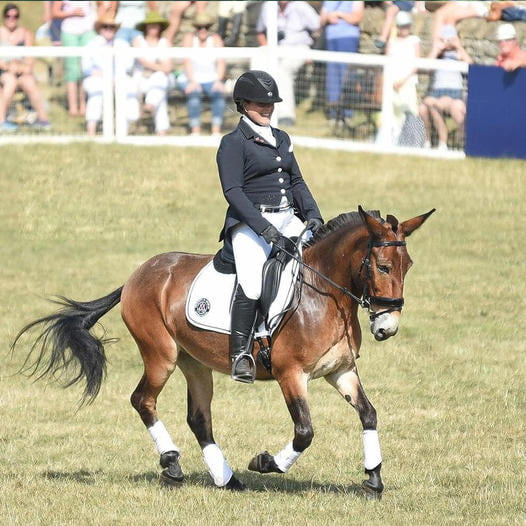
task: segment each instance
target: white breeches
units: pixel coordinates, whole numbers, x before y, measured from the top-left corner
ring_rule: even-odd
[[[85,78],[83,82],[83,88],[87,95],[86,112],[86,121],[93,121],[97,122],[101,120],[103,108],[103,77],[94,75]],[[125,84],[126,92],[126,116],[128,122],[134,122],[138,120],[139,116],[139,106],[137,94],[137,87],[136,83],[131,77],[127,75]]]
[[[145,95],[144,103],[153,106],[154,125],[156,133],[168,130],[170,125],[169,120],[167,98],[168,91],[175,86],[174,76],[158,71],[152,74],[148,77],[138,76],[139,89],[141,93]]]
[[[271,245],[244,223],[240,223],[232,229],[232,242],[238,281],[247,297],[251,299],[259,299],[261,292],[263,267],[271,251]],[[304,229],[304,225],[298,217],[294,215],[294,210],[291,208],[285,211],[274,213],[261,213],[264,217],[286,237],[299,236]]]

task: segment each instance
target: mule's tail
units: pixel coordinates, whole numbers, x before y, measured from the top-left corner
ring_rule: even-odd
[[[33,344],[19,372],[30,376],[37,375],[37,380],[47,376],[64,380],[64,387],[69,387],[84,379],[86,383],[80,404],[93,402],[98,393],[106,373],[106,360],[104,344],[112,340],[90,334],[90,330],[98,320],[120,302],[122,286],[105,297],[89,302],[79,302],[63,297],[51,301],[62,306],[61,310],[51,315],[36,320],[28,324],[18,333],[11,347],[12,352],[22,335],[36,326],[44,328]]]

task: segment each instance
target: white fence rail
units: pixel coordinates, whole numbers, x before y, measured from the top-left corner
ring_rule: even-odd
[[[228,63],[241,63],[246,67],[255,62],[260,68],[264,64],[271,74],[276,74],[280,58],[287,57],[301,58],[308,63],[343,63],[351,66],[376,68],[382,71],[381,105],[381,124],[388,129],[393,119],[392,104],[392,63],[389,57],[378,55],[370,55],[289,48],[277,46],[199,49],[177,47],[151,50],[135,48],[120,48],[92,49],[88,47],[58,47],[36,46],[32,47],[11,47],[1,51],[2,56],[17,57],[54,58],[96,56],[102,58],[104,71],[102,134],[100,140],[108,142],[128,143],[148,145],[152,144],[191,145],[217,145],[218,139],[213,137],[195,137],[168,135],[163,137],[144,135],[128,135],[124,107],[125,90],[123,89],[126,66],[133,59],[140,57],[172,58],[175,63],[180,63],[189,56],[226,59]],[[304,135],[293,135],[297,144],[313,147],[357,151],[367,151],[426,155],[430,156],[465,157],[462,151],[437,152],[429,149],[399,147],[390,143],[387,134],[380,134],[377,141],[344,139],[310,136],[308,129],[303,128]],[[0,136],[0,144],[5,143],[32,141],[52,142],[84,139],[88,137],[59,135],[52,133],[29,136],[22,134]],[[462,62],[420,59],[415,62],[419,72],[431,72],[437,69],[458,71],[467,74],[468,65]]]

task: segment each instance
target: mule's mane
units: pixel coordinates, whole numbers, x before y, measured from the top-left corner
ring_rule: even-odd
[[[305,243],[303,247],[309,247],[314,245],[319,241],[327,237],[327,236],[343,227],[355,228],[364,224],[359,212],[355,211],[341,214],[325,223],[313,236],[310,240]],[[367,213],[383,222],[384,220],[382,219],[378,210],[370,210],[372,211],[367,211]]]

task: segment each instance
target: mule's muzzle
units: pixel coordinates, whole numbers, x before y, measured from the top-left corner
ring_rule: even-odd
[[[370,330],[374,337],[378,341],[384,341],[393,336],[398,332],[400,311],[396,311],[394,312],[388,312],[380,313],[372,319],[371,317]]]

